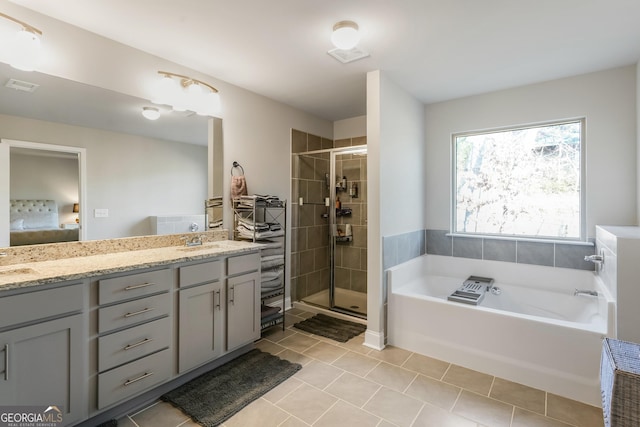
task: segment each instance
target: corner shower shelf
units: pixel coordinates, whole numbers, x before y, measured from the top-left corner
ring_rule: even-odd
[[[336,209],[336,216],[340,217],[341,216],[348,216],[352,214],[352,209],[350,208],[338,208],[340,209]]]
[[[234,240],[248,240],[259,243],[282,243],[276,251],[283,256],[282,264],[270,266],[263,266],[261,270],[264,283],[270,280],[265,278],[264,273],[276,273],[282,270],[280,285],[275,288],[267,287],[261,292],[262,310],[265,316],[261,318],[261,326],[262,330],[278,325],[282,325],[282,329],[285,330],[284,313],[286,296],[285,292],[286,272],[286,201],[275,198],[269,198],[265,200],[258,198],[244,197],[233,200],[234,224]],[[277,229],[283,231],[272,235],[263,236],[256,229],[259,223],[270,224],[269,230],[275,225]],[[245,233],[240,233],[238,226],[242,223],[253,223],[253,232]],[[276,312],[266,303],[272,300],[281,297],[277,304],[281,304],[281,310]],[[263,262],[268,262],[264,252],[271,248],[261,250]]]

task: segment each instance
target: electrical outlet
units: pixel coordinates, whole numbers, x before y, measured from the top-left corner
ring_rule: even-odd
[[[109,215],[108,209],[104,208],[102,209],[94,209],[94,218],[107,218]]]

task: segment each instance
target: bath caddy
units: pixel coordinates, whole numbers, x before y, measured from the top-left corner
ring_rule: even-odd
[[[452,294],[448,296],[447,300],[473,305],[478,305],[484,298],[486,292],[492,285],[495,279],[476,276],[471,276],[464,281],[462,286],[455,290]]]

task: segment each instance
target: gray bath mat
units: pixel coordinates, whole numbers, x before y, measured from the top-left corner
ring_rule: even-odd
[[[259,350],[255,349],[219,367],[200,376],[162,396],[161,399],[179,408],[196,422],[207,427],[216,426],[221,424],[247,405],[279,384],[301,369],[301,365],[295,364]]]
[[[366,330],[366,325],[354,322],[347,321],[322,314],[318,314],[301,322],[296,323],[294,327],[307,332],[332,339],[341,342],[346,342],[353,337],[358,335]]]

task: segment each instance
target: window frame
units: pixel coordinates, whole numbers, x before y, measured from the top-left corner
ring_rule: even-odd
[[[532,123],[452,133],[450,145],[451,155],[450,223],[450,235],[455,236],[499,239],[510,240],[520,240],[565,243],[587,242],[587,219],[586,208],[587,204],[586,175],[587,166],[586,161],[587,142],[586,117],[571,118]],[[580,172],[579,183],[580,187],[579,196],[580,200],[579,205],[579,237],[540,236],[530,235],[470,232],[456,230],[457,212],[457,154],[456,139],[460,137],[511,131],[566,124],[580,123]]]

